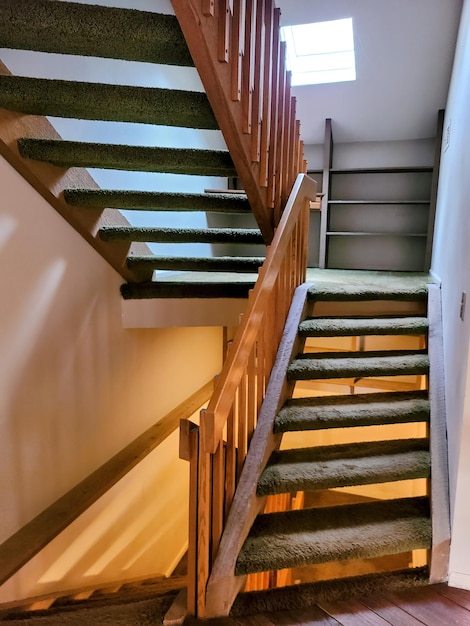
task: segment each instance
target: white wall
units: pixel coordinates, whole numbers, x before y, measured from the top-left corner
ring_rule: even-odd
[[[220,370],[222,333],[220,328],[123,330],[119,289],[122,279],[3,159],[0,163],[0,452],[0,543],[8,537],[204,384]],[[0,602],[39,594],[51,589],[75,588],[92,582],[168,572],[186,545],[185,516],[188,466],[178,459],[176,434],[128,476],[0,590]]]
[[[464,1],[461,24],[444,125],[444,137],[440,175],[432,271],[442,282],[444,341],[444,351],[447,393],[446,397],[449,446],[450,487],[453,526],[450,568],[450,582],[470,587],[470,538],[468,532],[470,521],[470,502],[468,497],[470,445],[470,381],[467,374],[467,367],[469,347],[469,314],[468,305],[464,322],[459,316],[462,291],[470,294],[470,215],[467,202],[470,197],[470,121],[468,104],[470,100],[470,0]],[[450,127],[450,133],[448,141],[445,134]]]

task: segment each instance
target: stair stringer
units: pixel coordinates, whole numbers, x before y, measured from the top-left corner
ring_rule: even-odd
[[[428,351],[430,363],[429,382],[430,416],[430,444],[432,475],[431,490],[432,542],[430,569],[430,584],[447,581],[450,544],[450,515],[447,436],[446,428],[445,375],[443,364],[443,343],[441,309],[441,291],[437,285],[428,284],[428,316],[429,322],[428,345]]]
[[[257,426],[252,439],[230,510],[206,589],[206,618],[227,616],[235,599],[246,579],[246,576],[235,576],[235,568],[237,557],[255,519],[264,506],[266,498],[260,498],[256,494],[258,480],[272,452],[278,448],[283,434],[274,434],[273,427],[275,418],[283,403],[292,395],[294,384],[287,381],[286,373],[293,356],[303,349],[304,339],[298,336],[298,324],[306,318],[308,309],[307,295],[310,284],[305,283],[296,288],[275,362],[258,419]]]

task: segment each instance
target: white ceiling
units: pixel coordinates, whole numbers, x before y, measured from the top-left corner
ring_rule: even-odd
[[[434,137],[438,110],[445,107],[462,3],[462,0],[276,0],[276,4],[281,10],[281,25],[288,25],[353,17],[356,57],[357,81],[342,83],[294,87],[293,92],[297,99],[297,116],[301,123],[302,138],[306,144],[323,143],[324,118],[332,117],[335,142],[373,141],[420,139]]]

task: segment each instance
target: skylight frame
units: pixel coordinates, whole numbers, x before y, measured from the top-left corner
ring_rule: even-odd
[[[352,81],[356,80],[355,49],[354,42],[353,17],[334,20],[281,27],[281,37],[286,43],[286,66],[292,73],[292,86],[323,84],[328,83]]]

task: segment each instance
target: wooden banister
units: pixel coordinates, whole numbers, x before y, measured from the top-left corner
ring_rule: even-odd
[[[217,120],[259,226],[267,244],[271,241],[298,172],[306,172],[295,117],[295,100],[291,95],[289,74],[285,70],[285,45],[279,40],[279,11],[274,8],[273,0],[186,0],[172,0],[172,4]]]
[[[207,585],[253,434],[269,382],[295,290],[305,279],[307,248],[309,204],[316,195],[316,183],[306,175],[299,174],[287,203],[264,264],[260,270],[258,280],[249,298],[247,310],[243,317],[221,373],[216,382],[213,395],[206,410],[201,412],[198,436],[186,426],[181,432],[183,457],[191,461],[191,477],[197,476],[197,493],[190,494],[190,526],[189,551],[193,556],[188,573],[190,581],[188,588],[193,595],[188,598],[188,611],[205,618],[207,609]],[[197,455],[193,449],[197,445]]]

